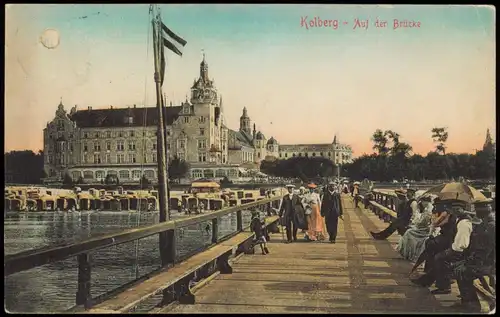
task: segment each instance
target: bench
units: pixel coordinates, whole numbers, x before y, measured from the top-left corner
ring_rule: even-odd
[[[490,274],[486,275],[476,276],[477,277],[474,281],[474,286],[479,295],[487,301],[489,305],[490,311],[493,311],[496,307],[496,273],[492,271]]]
[[[182,303],[190,304],[194,304],[194,295],[190,293],[189,286],[191,281],[199,271],[205,268],[215,260],[218,270],[223,274],[232,274],[232,269],[228,263],[230,255],[237,255],[243,252],[248,253],[250,251],[245,249],[250,246],[255,234],[250,232],[241,232],[233,237],[214,246],[205,251],[195,255],[180,263],[170,268],[164,270],[152,277],[142,282],[127,289],[121,293],[92,307],[87,313],[127,313],[139,304],[151,297],[164,291],[173,286],[175,290],[173,293],[172,301],[177,300]]]
[[[390,218],[397,218],[397,213],[394,211],[374,201],[370,201],[370,204],[375,214],[377,215],[386,222],[390,222]]]

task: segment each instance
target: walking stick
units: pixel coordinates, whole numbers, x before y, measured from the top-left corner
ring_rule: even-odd
[[[280,216],[279,220],[280,224],[281,230],[280,229],[282,236],[282,243],[286,242],[285,241],[284,232],[282,221],[282,216]]]

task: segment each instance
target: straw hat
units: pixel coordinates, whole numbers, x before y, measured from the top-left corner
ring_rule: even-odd
[[[305,190],[305,188],[306,187],[302,186],[298,189],[301,190]]]
[[[295,188],[295,185],[291,184],[287,184],[286,187],[287,188]]]

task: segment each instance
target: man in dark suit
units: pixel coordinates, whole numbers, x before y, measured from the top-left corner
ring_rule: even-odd
[[[402,236],[406,231],[410,223],[411,218],[414,213],[418,210],[418,204],[415,199],[415,191],[411,189],[405,190],[396,190],[395,192],[398,198],[399,202],[397,209],[397,217],[387,228],[382,231],[378,232],[370,232],[373,238],[377,240],[382,240],[386,239],[396,231]]]
[[[290,243],[297,240],[297,235],[298,227],[296,222],[295,211],[295,206],[300,204],[299,198],[294,192],[295,185],[286,185],[288,193],[283,197],[280,208],[279,213],[281,220],[282,225],[286,227],[286,233],[287,239],[286,243]]]
[[[461,297],[461,302],[451,306],[470,313],[481,313],[481,306],[474,283],[474,280],[479,277],[488,276],[490,280],[490,285],[482,285],[485,289],[493,287],[494,283],[495,260],[496,256],[495,253],[496,230],[494,214],[491,205],[492,201],[474,203],[476,215],[482,222],[474,225],[469,246],[463,260],[452,264],[456,278]],[[487,284],[484,279],[481,283]]]
[[[331,243],[335,243],[337,234],[338,224],[338,218],[343,216],[341,201],[339,189],[336,189],[336,185],[334,182],[330,182],[323,196],[321,207],[321,214],[325,219],[327,229],[329,236],[329,240]]]

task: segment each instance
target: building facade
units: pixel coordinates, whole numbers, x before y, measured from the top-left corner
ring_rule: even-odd
[[[49,181],[62,179],[67,172],[74,181],[81,177],[87,183],[102,182],[108,174],[117,176],[121,183],[136,182],[144,175],[151,181],[157,180],[157,135],[158,115],[156,107],[137,107],[97,109],[79,109],[74,105],[68,114],[61,100],[54,117],[44,130],[44,167]],[[200,67],[199,77],[195,79],[191,88],[191,97],[177,106],[166,107],[163,114],[166,119],[167,154],[169,160],[177,157],[190,163],[190,178],[237,178],[241,170],[240,166],[256,167],[268,156],[284,159],[296,156],[322,156],[327,157],[337,164],[349,162],[353,154],[350,146],[338,144],[335,137],[333,144],[312,144],[280,145],[274,138],[266,139],[263,133],[254,129],[245,107],[240,120],[239,130],[232,130],[225,125],[222,99],[209,75],[207,62],[204,57]]]

